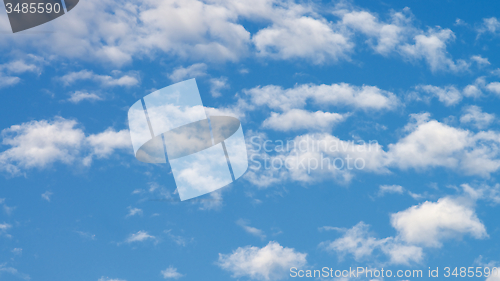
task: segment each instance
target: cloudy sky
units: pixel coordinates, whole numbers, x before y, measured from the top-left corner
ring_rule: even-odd
[[[0,9],[0,250],[0,280],[71,280],[94,281],[186,280],[291,280],[289,268],[308,269],[360,267],[397,270],[439,268],[442,275],[445,267],[500,267],[500,229],[499,222],[500,184],[496,181],[500,168],[500,56],[497,51],[500,46],[500,3],[478,4],[472,1],[340,1],[146,0],[142,1],[82,0],[71,12],[46,24],[13,35],[5,9]],[[250,168],[242,178],[218,191],[181,203],[169,165],[144,164],[134,159],[126,115],[130,106],[142,97],[158,89],[195,77],[208,114],[237,116],[241,121],[247,144]],[[304,143],[294,151],[281,144]],[[500,277],[483,277],[472,279],[497,281]],[[332,167],[318,167],[320,162],[335,163]]]

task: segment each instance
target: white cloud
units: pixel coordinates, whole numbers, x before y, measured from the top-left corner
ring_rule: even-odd
[[[236,224],[243,228],[246,232],[257,237],[258,237],[265,240],[266,236],[262,230],[256,228],[249,225],[249,222],[243,219],[240,219],[236,221]]]
[[[148,234],[146,231],[137,231],[139,232],[130,235],[125,241],[125,242],[129,243],[136,242],[140,242],[152,239],[152,240],[156,240],[156,237]]]
[[[129,206],[128,208],[129,212],[126,216],[127,217],[129,217],[137,215],[142,216],[143,214],[143,210],[138,208],[133,208]]]
[[[14,248],[11,252],[16,255],[21,256],[22,254],[22,248]]]
[[[54,194],[53,193],[49,191],[47,191],[41,195],[42,199],[43,199],[49,202],[51,201],[50,197]]]
[[[0,276],[2,272],[3,273],[7,273],[12,275],[18,278],[26,280],[30,280],[32,278],[27,274],[25,274],[20,272],[16,269],[12,267],[8,267],[6,262],[2,264],[0,264]]]
[[[68,101],[76,104],[80,102],[85,100],[92,101],[96,101],[103,100],[103,98],[98,95],[94,93],[90,93],[78,91],[72,93]]]
[[[498,95],[500,95],[500,82],[492,82],[487,85],[486,84],[486,89]]]
[[[380,185],[378,195],[381,196],[385,195],[387,193],[395,193],[402,194],[405,190],[402,186],[398,185]]]
[[[5,223],[0,223],[0,235],[2,235],[2,234],[8,237],[11,237],[11,235],[7,234],[7,229],[8,231],[11,227],[12,229],[12,225],[9,224],[4,222]]]
[[[467,70],[469,66],[464,60],[458,60],[455,62],[449,55],[446,49],[446,44],[451,41],[454,41],[455,37],[454,33],[449,29],[434,29],[430,28],[426,33],[416,35],[414,38],[415,43],[414,45],[406,44],[400,47],[400,53],[405,57],[414,60],[424,59],[430,67],[431,71],[435,72],[439,70],[455,72],[461,72]]]
[[[470,124],[474,126],[479,129],[483,129],[488,127],[495,119],[495,115],[494,114],[490,114],[482,111],[480,107],[473,105],[472,105],[465,108],[465,112],[460,118],[460,122],[466,124]]]
[[[104,131],[100,133],[96,134],[92,134],[87,137],[86,141],[91,148],[93,155],[95,155],[99,158],[107,157],[111,154],[118,149],[127,149],[131,147],[130,136],[128,130],[124,129],[120,131],[115,131],[111,128],[109,128]]]
[[[0,88],[3,87],[5,87],[12,86],[20,82],[22,80],[18,77],[10,76],[5,76],[4,74],[0,73]]]
[[[281,246],[278,242],[271,241],[265,247],[261,248],[252,246],[240,247],[230,254],[219,254],[218,265],[222,268],[231,272],[234,278],[247,277],[258,280],[277,280],[287,278],[291,266],[299,268],[306,265],[306,254],[298,252],[292,248],[288,248]]]
[[[252,38],[259,55],[279,59],[287,59],[302,58],[311,60],[314,63],[319,64],[338,61],[340,59],[348,59],[348,55],[352,50],[354,45],[346,35],[342,34],[339,30],[335,30],[332,24],[321,18],[317,19],[312,17],[299,15],[291,16],[287,13],[286,17],[276,18],[272,26],[259,30]]]
[[[127,281],[123,279],[114,278],[111,278],[103,276],[97,280],[100,281]]]
[[[478,176],[487,178],[500,169],[500,132],[492,131],[484,131],[474,132],[450,126],[435,120],[430,120],[430,113],[411,114],[411,120],[405,127],[403,132],[408,132],[396,142],[388,145],[386,150],[377,142],[366,142],[362,140],[342,140],[334,136],[323,133],[301,135],[289,140],[268,140],[265,135],[256,135],[249,138],[249,153],[250,168],[244,178],[260,188],[288,181],[296,181],[306,183],[331,179],[346,184],[358,173],[368,172],[372,173],[387,174],[394,169],[406,170],[414,169],[418,172],[423,172],[430,168],[445,168],[469,176]],[[264,141],[268,142],[265,147],[268,151],[264,150]],[[413,198],[423,198],[414,194]]]
[[[278,109],[285,111],[296,108],[304,108],[308,100],[311,100],[314,104],[324,106],[332,105],[335,106],[345,106],[367,110],[380,110],[385,109],[389,110],[395,108],[399,103],[398,99],[393,93],[382,90],[374,86],[363,86],[359,87],[350,85],[346,83],[326,85],[325,84],[319,85],[309,84],[297,85],[293,88],[285,89],[279,86],[271,85],[244,90],[245,94],[250,97],[251,103],[256,106],[266,105],[272,109]]]
[[[177,279],[184,276],[184,275],[179,273],[176,268],[171,265],[169,267],[164,270],[161,271],[161,273],[164,279]]]
[[[227,77],[222,77],[218,78],[214,78],[210,79],[210,91],[213,97],[219,97],[222,95],[220,91],[224,89],[228,89],[229,87],[228,83],[227,82]]]
[[[329,130],[335,125],[345,120],[345,115],[334,113],[320,111],[312,112],[300,109],[292,109],[282,114],[278,113],[272,112],[270,117],[265,120],[262,125],[264,128],[268,128],[279,131],[293,131],[306,129],[313,130]]]
[[[439,122],[435,120],[429,120],[429,113],[411,115],[415,122],[407,124],[407,129],[411,132],[406,136],[400,139],[397,143],[389,145],[388,156],[391,160],[390,165],[405,169],[409,168],[422,169],[430,167],[444,167],[458,170],[467,175],[477,175],[485,177],[489,177],[490,173],[497,171],[500,167],[499,151],[498,147],[499,139],[498,133],[490,131],[474,133],[459,128],[455,128]]]
[[[459,237],[463,235],[468,234],[478,239],[488,237],[485,227],[477,217],[473,208],[466,203],[460,201],[449,197],[439,199],[436,203],[427,201],[419,205],[411,207],[408,209],[391,215],[391,224],[397,231],[401,239],[409,243],[427,246],[428,247],[442,247],[442,240]]]
[[[365,11],[351,11],[341,10],[337,12],[342,19],[342,23],[356,31],[359,31],[370,38],[367,42],[378,54],[386,55],[393,51],[406,40],[406,37],[412,32],[412,28],[410,24],[410,16],[404,13],[409,13],[409,9],[405,8],[402,13],[400,12],[391,12],[391,23],[383,23],[372,13]],[[376,44],[372,43],[374,37]]]
[[[206,70],[207,72],[207,65],[203,63],[196,63],[185,68],[183,67],[179,67],[175,69],[172,73],[168,75],[169,79],[173,81],[173,82],[177,82],[192,78],[203,76],[207,75]]]
[[[462,100],[462,96],[459,90],[458,90],[453,86],[445,86],[444,88],[430,85],[420,85],[416,87],[417,90],[421,90],[427,93],[434,94],[437,98],[438,96],[439,101],[443,103],[447,106],[452,106],[457,104]],[[468,90],[472,92],[472,89]]]
[[[151,57],[155,55],[168,55],[178,58],[203,59],[219,61],[236,61],[240,56],[245,55],[250,41],[250,33],[241,25],[237,23],[239,14],[219,1],[207,2],[192,0],[178,2],[166,1],[136,1],[126,2],[110,0],[92,0],[79,3],[78,9],[71,10],[73,16],[61,18],[56,23],[52,22],[45,24],[44,28],[55,32],[29,38],[12,35],[4,36],[1,46],[10,47],[15,46],[21,49],[28,48],[35,46],[42,52],[69,58],[98,61],[108,64],[121,65],[132,62],[133,58]]]
[[[2,144],[11,146],[12,147],[0,153],[0,161],[3,165],[3,170],[14,174],[19,173],[20,168],[44,168],[55,162],[61,162],[67,164],[74,162],[81,148],[85,136],[83,132],[80,128],[76,128],[77,122],[73,120],[68,120],[57,116],[54,121],[33,121],[19,125],[14,125],[7,129],[2,130]]]
[[[83,131],[76,120],[70,120],[60,117],[56,117],[52,120],[48,120],[32,121],[18,125],[14,125],[9,128],[2,130],[1,134],[2,138],[2,144],[11,147],[6,150],[0,152],[0,166],[2,170],[14,175],[20,175],[22,169],[30,169],[34,168],[43,169],[48,167],[55,163],[71,164],[80,162],[89,166],[92,156],[100,158],[109,156],[115,149],[126,149],[130,147],[130,139],[126,130],[115,132],[110,128],[103,132],[86,137]]]
[[[486,66],[491,64],[488,59],[489,58],[483,58],[482,56],[478,55],[473,55],[472,57],[471,55],[471,60],[475,61],[478,65],[480,67]]]
[[[40,57],[35,56],[30,54],[24,56],[25,59],[20,59],[9,62],[4,64],[0,64],[0,88],[5,87],[12,86],[20,82],[22,80],[18,77],[10,75],[15,73],[16,75],[26,73],[26,72],[39,73],[41,72],[41,65],[44,61],[44,59]]]
[[[351,254],[357,262],[372,257],[375,251],[381,251],[389,259],[389,263],[394,264],[403,264],[408,265],[412,263],[420,263],[423,258],[423,252],[422,248],[412,245],[408,245],[402,242],[397,238],[390,237],[382,239],[378,239],[372,236],[369,231],[369,225],[361,222],[350,229],[337,229],[345,234],[332,242],[328,241],[320,243],[320,247],[327,251],[336,252],[341,259],[347,254]]]
[[[477,28],[478,36],[478,37],[483,33],[490,32],[488,33],[497,34],[500,30],[500,23],[495,16],[490,18],[483,18],[483,23]]]
[[[172,232],[172,230],[165,230],[164,233],[166,233],[170,239],[178,245],[181,246],[186,246],[188,242],[192,242],[194,240],[193,238],[189,239],[186,239],[185,237],[178,235],[174,235]]]
[[[82,70],[78,72],[71,72],[63,76],[58,78],[65,86],[67,86],[83,80],[91,80],[100,83],[104,86],[108,86],[110,87],[115,86],[119,86],[128,87],[138,85],[140,82],[138,78],[131,75],[124,75],[120,77],[114,77],[106,75],[101,75],[95,74],[91,71],[87,70]]]

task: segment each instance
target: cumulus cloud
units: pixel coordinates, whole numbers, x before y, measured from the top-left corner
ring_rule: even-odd
[[[431,71],[435,72],[439,70],[455,72],[461,72],[467,70],[469,66],[469,64],[463,60],[459,60],[455,61],[451,58],[446,49],[446,44],[451,41],[454,41],[455,37],[454,33],[449,29],[439,29],[441,28],[434,29],[430,28],[426,33],[418,34],[413,38],[415,42],[414,44],[405,44],[400,49],[400,53],[407,58],[414,60],[424,59],[430,67]]]
[[[321,85],[307,84],[297,85],[292,88],[284,89],[280,86],[270,85],[262,87],[256,87],[243,92],[249,97],[252,104],[257,106],[261,106],[265,105],[272,109],[278,109],[282,111],[286,111],[296,108],[300,109],[306,106],[308,100],[311,100],[314,104],[325,106],[331,105],[336,106],[347,106],[353,108],[367,110],[389,110],[395,108],[399,103],[397,98],[393,93],[382,90],[374,86],[355,86],[345,83],[327,85],[323,84]]]
[[[219,97],[223,94],[221,94],[221,90],[230,88],[229,87],[229,86],[227,77],[222,77],[218,78],[214,78],[210,79],[210,93],[211,93],[213,97]]]
[[[427,201],[419,205],[411,207],[408,209],[391,215],[391,224],[398,232],[399,237],[403,240],[409,243],[431,247],[442,247],[442,240],[459,237],[467,234],[477,239],[480,239],[488,237],[485,227],[478,218],[473,208],[466,203],[460,201],[449,197],[439,199],[436,203]]]
[[[375,238],[369,231],[369,226],[362,221],[350,229],[335,229],[344,233],[342,237],[332,241],[327,241],[320,243],[320,248],[330,252],[334,252],[338,254],[341,259],[347,254],[351,254],[356,261],[362,261],[372,256],[374,251],[378,251],[385,256],[390,264],[403,264],[408,265],[414,263],[420,263],[423,258],[423,248],[416,246],[407,244],[401,241],[397,238],[390,237],[382,239]]]
[[[275,19],[273,25],[258,31],[252,38],[252,40],[260,56],[283,59],[289,59],[300,58],[309,59],[317,64],[332,62],[336,62],[340,59],[346,59],[354,46],[346,35],[335,29],[332,24],[321,18],[314,18],[310,16],[296,15],[290,17],[288,13],[287,17],[280,17]]]
[[[433,95],[437,97],[439,101],[443,103],[447,106],[452,106],[458,104],[462,99],[462,95],[459,90],[452,86],[439,87],[430,85],[420,85],[415,88],[417,89]],[[469,93],[472,95],[473,89],[469,89]]]
[[[241,25],[237,23],[238,13],[221,4],[220,1],[208,2],[193,0],[177,2],[167,1],[139,1],[123,2],[111,0],[92,0],[80,3],[77,9],[73,9],[71,17],[60,18],[57,22],[49,22],[43,27],[55,32],[27,38],[21,38],[12,34],[6,36],[0,46],[17,46],[21,49],[36,45],[38,49],[64,57],[88,60],[98,60],[104,63],[109,63],[119,66],[132,61],[134,57],[152,56],[158,53],[184,58],[216,60],[217,61],[235,61],[246,52],[250,39],[250,33]]]
[[[139,231],[130,235],[129,236],[125,241],[125,242],[129,243],[138,242],[142,242],[148,240],[156,240],[156,237],[148,234],[148,232],[144,231]]]
[[[207,65],[203,63],[196,63],[185,68],[181,66],[181,67],[176,68],[172,73],[168,75],[169,79],[173,81],[173,82],[177,82],[185,80],[190,78],[194,78],[203,76],[207,75]]]
[[[72,93],[68,99],[68,101],[76,104],[80,102],[85,100],[92,101],[99,101],[104,99],[98,95],[94,93],[83,92],[81,91],[77,91],[73,93]]]
[[[459,128],[455,128],[439,122],[435,120],[429,120],[429,114],[417,114],[412,116],[414,122],[407,125],[410,133],[394,144],[390,144],[388,152],[391,160],[391,165],[404,169],[410,168],[423,169],[430,167],[443,167],[456,169],[468,175],[477,175],[485,177],[489,177],[490,173],[497,171],[500,166],[499,152],[497,145],[499,140],[497,132],[479,132],[476,134]]]
[[[343,9],[336,12],[342,19],[342,23],[356,31],[360,32],[369,38],[367,42],[373,49],[376,52],[383,55],[387,55],[391,52],[396,50],[398,46],[400,46],[413,31],[411,24],[411,15],[408,8],[404,8],[403,12],[392,12],[390,23],[385,23],[380,21],[377,16],[367,11],[350,11]]]
[[[128,208],[129,212],[126,216],[127,217],[129,217],[137,215],[142,216],[143,212],[143,210],[138,208],[133,208],[129,206]]]
[[[498,34],[500,30],[500,23],[495,16],[490,18],[483,18],[483,20],[482,24],[477,27],[478,37],[482,34],[485,33],[490,33],[494,35]]]
[[[162,275],[164,279],[177,279],[183,277],[184,275],[178,272],[176,268],[171,265],[169,267],[164,270],[161,271],[161,275]]]
[[[346,115],[320,111],[312,112],[300,109],[293,109],[282,114],[278,113],[272,112],[270,117],[265,120],[262,125],[265,128],[269,128],[278,131],[293,131],[306,129],[313,130],[326,130],[330,129],[335,125],[345,120]]]
[[[99,83],[104,86],[110,86],[108,87],[117,86],[122,86],[127,87],[134,86],[139,84],[139,79],[131,75],[124,75],[120,77],[114,77],[106,75],[102,75],[94,74],[93,71],[86,70],[82,70],[78,72],[71,72],[63,76],[58,78],[63,84],[67,86],[83,80],[91,80]]]
[[[495,119],[495,115],[494,114],[490,114],[482,111],[480,107],[473,105],[472,105],[465,108],[465,112],[460,118],[460,122],[465,124],[469,124],[476,127],[476,128],[481,129],[487,128]]]
[[[271,241],[265,246],[261,248],[253,246],[239,247],[230,254],[219,254],[218,266],[232,273],[233,278],[247,277],[258,280],[278,280],[286,278],[291,267],[304,267],[307,263],[306,258],[307,254],[298,252],[292,248],[288,248],[281,246],[278,242]]]
[[[404,128],[405,135],[395,142],[384,147],[374,141],[368,142],[361,140],[342,140],[337,137],[324,133],[308,133],[285,141],[281,140],[270,140],[264,135],[256,135],[249,138],[249,153],[250,167],[244,178],[259,187],[264,187],[288,181],[294,181],[308,183],[330,179],[343,183],[347,183],[358,173],[371,173],[386,174],[390,173],[395,169],[404,170],[413,169],[417,172],[422,172],[432,168],[444,168],[469,176],[478,176],[487,178],[500,169],[500,133],[495,131],[482,131],[474,132],[452,126],[430,119],[430,113],[411,114],[411,120]],[[421,195],[413,194],[414,199]]]
[[[27,72],[36,73],[41,73],[41,66],[44,62],[43,58],[29,54],[25,56],[24,55],[25,59],[19,59],[8,62],[9,63],[0,64],[0,88],[5,87],[12,86],[20,82],[21,78],[12,75],[19,75]]]
[[[128,134],[126,130],[117,132],[111,129],[105,131],[97,134],[93,134],[87,137],[82,129],[76,120],[71,120],[60,117],[56,117],[52,120],[48,120],[32,121],[18,125],[14,125],[9,128],[2,130],[1,134],[2,138],[2,144],[10,147],[0,153],[0,161],[2,170],[13,175],[20,175],[22,170],[26,170],[34,168],[43,169],[48,167],[55,163],[71,164],[79,162],[88,166],[93,156],[100,158],[109,156],[115,149],[125,149],[130,147],[130,142]]]

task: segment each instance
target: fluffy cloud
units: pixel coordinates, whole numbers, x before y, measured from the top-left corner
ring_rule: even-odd
[[[214,78],[210,79],[210,91],[213,97],[219,97],[222,95],[220,91],[224,89],[228,89],[229,87],[229,85],[227,81],[228,80],[227,77],[221,77],[219,78]]]
[[[118,65],[131,62],[134,57],[140,57],[160,52],[186,58],[202,58],[210,60],[237,60],[239,56],[245,53],[250,39],[250,34],[241,25],[236,23],[238,14],[217,2],[204,2],[195,0],[183,1],[137,1],[125,2],[110,0],[99,1],[92,0],[79,3],[77,8],[71,11],[72,17],[61,17],[57,21],[46,23],[43,28],[53,30],[53,33],[23,38],[12,34],[6,36],[0,46],[18,46],[22,49],[36,44],[37,48],[46,52],[69,58],[90,59]],[[3,20],[0,24],[0,30],[9,30],[8,21]]]
[[[485,132],[479,132],[475,134],[465,130],[452,127],[434,120],[429,120],[429,114],[420,114],[416,115],[412,115],[415,121],[407,127],[411,132],[406,136],[401,139],[395,144],[390,144],[388,153],[391,160],[391,165],[404,169],[410,168],[421,169],[429,167],[445,167],[459,170],[468,175],[477,175],[485,177],[489,177],[490,173],[497,171],[500,167],[499,151],[498,147],[499,141],[499,134],[491,131]]]
[[[218,265],[224,269],[231,272],[234,278],[247,277],[258,280],[279,280],[287,277],[290,267],[302,267],[306,265],[306,254],[298,252],[292,248],[288,248],[281,246],[278,242],[270,241],[265,247],[261,248],[251,246],[241,247],[238,248],[230,254],[219,254]]]
[[[384,174],[390,173],[394,169],[406,170],[411,169],[421,172],[427,169],[441,167],[467,175],[489,178],[491,174],[500,169],[500,133],[495,131],[480,131],[476,133],[460,128],[453,127],[435,120],[431,120],[429,113],[411,115],[411,120],[404,129],[407,134],[403,136],[396,142],[388,145],[386,149],[374,141],[368,143],[361,140],[343,140],[328,134],[305,134],[286,141],[276,140],[268,140],[265,135],[257,135],[250,137],[249,157],[250,162],[249,170],[244,177],[252,183],[260,187],[265,187],[290,180],[301,182],[311,182],[330,179],[345,183],[349,182],[356,173],[366,172]],[[416,198],[421,197],[415,194],[409,194]]]
[[[3,171],[7,172],[13,175],[19,175],[23,169],[28,169],[37,168],[41,169],[46,168],[55,163],[71,164],[78,162],[88,165],[94,155],[99,158],[106,157],[117,149],[125,149],[130,147],[130,142],[128,134],[126,130],[116,132],[110,129],[103,132],[86,137],[83,130],[75,120],[69,120],[61,117],[57,117],[52,120],[31,121],[20,125],[14,125],[9,128],[2,130],[1,134],[2,138],[2,144],[11,147],[6,150],[0,152],[0,163]]]
[[[124,87],[134,86],[139,84],[139,80],[135,77],[130,75],[124,75],[120,77],[115,78],[111,76],[105,75],[99,75],[95,74],[91,71],[87,70],[82,70],[78,72],[71,72],[59,78],[62,83],[67,86],[81,80],[90,80],[101,83],[101,85],[106,86],[126,86]]]
[[[410,59],[415,60],[424,59],[430,67],[433,72],[440,70],[456,72],[459,72],[467,70],[469,66],[464,60],[458,60],[455,62],[449,55],[446,49],[446,44],[455,39],[454,33],[449,29],[434,29],[430,28],[426,33],[419,34],[414,37],[415,44],[405,44],[399,49],[402,55]]]
[[[144,231],[139,231],[136,233],[134,233],[129,236],[125,241],[125,242],[129,243],[146,241],[147,240],[156,240],[156,237],[148,234],[148,232]]]
[[[455,105],[461,101],[462,99],[462,95],[459,90],[458,90],[453,86],[440,87],[429,85],[421,85],[416,87],[417,89],[436,96],[437,98],[438,96],[439,101],[444,103],[447,106],[451,106]],[[469,91],[472,95],[472,89],[469,89]]]
[[[391,225],[398,231],[398,235],[405,241],[409,243],[427,246],[428,247],[440,247],[442,244],[442,240],[450,238],[459,237],[464,234],[468,234],[478,239],[488,237],[485,227],[477,217],[473,208],[466,203],[460,201],[449,197],[439,199],[437,202],[425,202],[417,206],[414,206],[406,210],[396,213],[391,216]]]
[[[397,98],[393,93],[382,90],[374,86],[363,86],[359,87],[343,83],[338,84],[326,85],[302,84],[304,85],[297,85],[293,88],[285,89],[279,86],[271,85],[244,90],[244,93],[249,97],[252,104],[258,106],[265,105],[272,109],[277,109],[284,111],[296,108],[303,108],[310,99],[314,104],[325,106],[331,105],[336,106],[346,106],[359,109],[370,110],[380,110],[385,109],[389,110],[395,108],[399,103]]]
[[[483,112],[480,107],[472,105],[465,108],[465,112],[460,118],[460,122],[466,124],[470,124],[474,126],[479,129],[483,129],[488,127],[495,119],[495,115]]]
[[[164,270],[161,271],[161,275],[162,275],[164,279],[177,279],[184,276],[183,274],[179,273],[175,267],[171,266],[170,266]]]
[[[365,11],[353,11],[341,10],[336,12],[342,19],[343,24],[369,37],[368,43],[378,54],[386,55],[393,51],[395,51],[397,47],[405,41],[409,33],[411,34],[412,30],[410,23],[410,15],[404,15],[409,13],[409,8],[404,8],[403,13],[399,12],[391,12],[391,23],[383,23],[372,13]],[[372,42],[375,38],[376,43]]]
[[[179,67],[175,69],[172,73],[168,75],[169,79],[173,81],[173,82],[177,82],[188,79],[189,78],[193,78],[207,75],[206,70],[207,72],[207,65],[203,63],[197,63],[192,65],[185,68],[183,67]]]
[[[482,56],[478,55],[473,55],[472,57],[471,55],[471,60],[477,63],[478,66],[481,67],[486,66],[491,64],[488,59],[489,58],[483,58]]]
[[[479,37],[482,33],[486,33],[487,32],[493,34],[497,34],[500,30],[500,23],[495,16],[490,18],[485,18],[483,19],[483,23],[477,28],[478,36]]]
[[[92,101],[96,101],[103,100],[103,98],[98,95],[94,93],[90,93],[78,91],[72,93],[68,101],[76,104],[80,102],[85,100]]]
[[[369,231],[369,225],[361,222],[350,229],[335,229],[344,232],[343,236],[331,242],[327,241],[320,244],[320,247],[327,251],[336,252],[339,256],[341,258],[347,254],[351,254],[357,262],[367,258],[371,257],[374,251],[379,251],[386,256],[391,264],[403,264],[407,265],[413,263],[420,263],[423,258],[423,252],[422,248],[412,245],[408,245],[402,242],[398,241],[398,238],[389,237],[382,239],[378,239],[372,236]]]
[[[291,131],[307,129],[312,130],[327,130],[332,128],[336,124],[345,120],[345,115],[334,113],[320,111],[312,112],[300,109],[293,109],[282,114],[272,112],[270,117],[265,120],[262,125],[263,127],[272,129],[278,131]]]
[[[12,86],[20,82],[21,80],[19,77],[11,75],[17,75],[22,74],[27,72],[38,73],[41,71],[41,66],[44,62],[43,58],[41,58],[30,54],[25,56],[25,59],[14,60],[10,62],[4,64],[0,64],[0,88],[3,87]]]
[[[133,208],[129,206],[128,208],[129,212],[126,216],[127,217],[129,217],[137,215],[142,216],[143,212],[143,210],[138,208]]]
[[[335,62],[343,58],[347,58],[347,54],[351,51],[354,46],[345,35],[338,31],[335,31],[330,23],[323,19],[318,19],[308,16],[303,16],[299,15],[290,17],[276,19],[272,26],[259,31],[252,38],[259,55],[274,58],[284,59],[303,58],[308,59],[318,64],[330,62]]]

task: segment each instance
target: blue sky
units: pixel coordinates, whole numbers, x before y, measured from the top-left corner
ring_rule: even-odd
[[[0,280],[74,280],[97,281],[172,280],[290,280],[290,268],[307,269],[362,267],[397,270],[439,268],[442,275],[445,267],[500,267],[499,223],[500,185],[496,181],[500,168],[500,129],[497,109],[500,104],[500,58],[497,51],[500,41],[499,3],[478,4],[468,1],[383,1],[303,2],[262,0],[256,1],[140,1],[82,0],[70,13],[43,25],[12,35],[5,9],[0,10],[0,113]],[[144,164],[135,159],[128,132],[127,111],[133,103],[155,90],[195,77],[208,114],[224,114],[239,117],[245,134],[250,168],[239,180],[215,192],[181,203],[169,165]],[[360,168],[324,169],[311,167],[321,156],[330,160],[353,158],[364,164]],[[308,143],[301,151],[275,151],[273,145],[291,141]],[[288,160],[292,167],[254,168],[266,158],[276,162]],[[340,145],[336,151],[313,148],[316,140]],[[321,280],[370,280],[365,278],[315,278]],[[473,277],[478,280],[497,281],[500,277]],[[257,148],[267,140],[269,151]],[[417,280],[423,278],[384,278],[396,280]],[[311,165],[301,168],[299,159]]]

